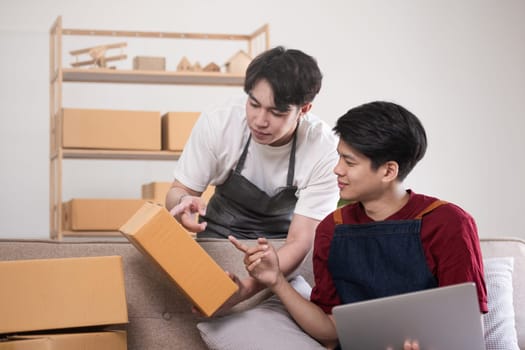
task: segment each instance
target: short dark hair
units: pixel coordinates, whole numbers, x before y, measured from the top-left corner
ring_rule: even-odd
[[[301,106],[312,101],[320,90],[322,81],[322,74],[315,59],[299,50],[291,49],[286,49],[281,46],[266,51],[254,58],[247,68],[244,89],[245,93],[250,93],[253,88],[261,79],[266,79],[272,88],[274,95],[274,102],[277,109],[282,110],[288,110],[289,105],[294,105]]]
[[[375,169],[389,161],[395,161],[399,164],[398,180],[403,181],[418,162],[425,154],[427,146],[427,138],[423,125],[415,115],[403,107],[394,103],[381,101],[375,101],[351,109],[337,120],[336,125],[333,129],[342,141],[370,159],[372,164],[372,168]]]

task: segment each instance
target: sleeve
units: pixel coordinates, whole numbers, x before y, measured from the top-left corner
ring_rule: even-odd
[[[202,113],[194,126],[182,153],[175,166],[174,175],[175,179],[184,185],[196,191],[201,192],[206,189],[212,177],[217,166],[217,158],[215,154],[217,142],[217,136],[220,132],[217,127],[211,125],[212,116],[207,113]]]
[[[484,313],[488,312],[486,287],[485,283],[482,257],[477,228],[474,219],[467,213],[460,208],[450,203],[442,208],[435,209],[445,214],[440,217],[432,215],[428,215],[428,219],[434,221],[427,224],[435,224],[437,228],[432,244],[431,253],[435,259],[435,274],[438,280],[439,286],[444,286],[467,282],[474,282],[477,288],[480,311]],[[422,224],[425,225],[425,222],[426,216]]]
[[[324,146],[324,151],[318,153],[318,160],[311,170],[306,186],[300,189],[294,213],[318,220],[321,220],[331,212],[336,209],[339,198],[339,190],[337,186],[337,178],[333,171],[338,161],[338,156],[336,150],[336,145],[331,142],[327,142]]]
[[[315,281],[315,285],[312,290],[310,300],[321,308],[326,314],[331,314],[334,306],[342,304],[338,295],[330,272],[328,269],[328,259],[331,241],[333,236],[334,226],[332,215],[328,215],[317,227],[314,243],[313,258],[313,269]]]

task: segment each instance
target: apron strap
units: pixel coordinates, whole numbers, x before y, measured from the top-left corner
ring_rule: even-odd
[[[244,166],[245,161],[247,156],[248,148],[251,138],[251,132],[245,145],[242,153],[241,156],[238,161],[237,165],[235,169],[235,172],[240,174]]]
[[[429,213],[436,208],[449,202],[441,200],[437,200],[433,202],[418,214],[414,219],[421,220],[423,216]],[[341,208],[337,208],[333,213],[333,216],[335,225],[339,225],[343,223],[342,214]]]
[[[440,206],[449,203],[447,202],[439,199],[433,202],[418,214],[415,218],[415,219],[420,220],[424,217],[423,216],[429,213],[435,209],[436,208]]]
[[[297,131],[299,127],[299,121],[293,134],[292,145],[289,159],[289,163],[287,177],[287,186],[290,187],[293,185],[294,174],[295,170],[295,159],[297,136]],[[248,151],[248,147],[250,143],[251,139],[251,132],[236,166],[235,171],[236,173],[240,174],[244,166]]]
[[[342,212],[340,207],[333,212],[333,216],[335,224],[335,225],[339,225],[343,223],[342,216]]]

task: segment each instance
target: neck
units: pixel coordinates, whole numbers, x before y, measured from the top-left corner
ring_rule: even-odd
[[[379,198],[365,202],[361,202],[364,208],[365,212],[369,217],[375,221],[382,221],[386,219],[401,209],[408,201],[410,196],[408,192],[401,186],[396,186],[396,188],[383,194]]]

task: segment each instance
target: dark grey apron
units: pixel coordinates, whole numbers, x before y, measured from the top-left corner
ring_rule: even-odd
[[[227,238],[228,234],[243,239],[255,239],[263,236],[269,238],[286,238],[291,219],[297,200],[296,193],[297,187],[293,185],[294,174],[297,128],[293,137],[290,155],[286,186],[281,188],[275,195],[270,196],[241,175],[247,155],[251,137],[251,133],[248,139],[237,165],[223,184],[216,186],[215,192],[207,206],[206,215],[199,218],[199,222],[206,221],[207,226],[205,231],[198,233],[197,238]]]

